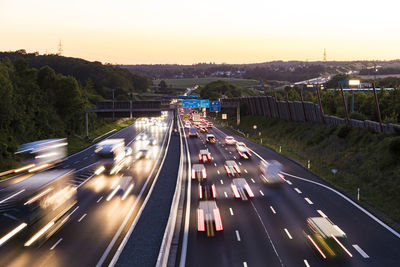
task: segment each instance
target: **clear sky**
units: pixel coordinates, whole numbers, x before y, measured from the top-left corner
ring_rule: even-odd
[[[323,51],[326,47],[328,60],[353,60],[396,59],[400,58],[400,22],[399,18],[400,2],[385,0],[376,1],[364,0],[239,0],[70,0],[0,0],[0,51],[11,51],[25,48],[28,52],[55,53],[60,39],[63,45],[63,55],[111,63],[129,64],[152,63],[168,63],[189,64],[201,62],[232,63],[246,63],[276,60],[322,60]]]

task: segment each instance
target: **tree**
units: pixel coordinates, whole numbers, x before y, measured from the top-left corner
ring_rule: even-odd
[[[167,88],[168,87],[166,82],[163,80],[161,80],[159,84],[160,89],[161,91],[165,91]]]

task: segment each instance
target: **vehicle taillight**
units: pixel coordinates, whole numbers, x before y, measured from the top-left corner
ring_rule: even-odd
[[[315,241],[314,241],[310,235],[307,235],[307,237],[312,243],[316,249],[317,249],[324,259],[326,259],[326,256],[318,246]]]
[[[202,159],[202,155],[200,154],[198,156],[200,162]]]
[[[192,179],[195,179],[195,171],[196,170],[192,169]]]
[[[207,155],[208,160],[211,160],[211,154],[210,153],[208,154]]]
[[[216,191],[215,186],[213,183],[211,187],[212,193],[212,195],[215,200],[216,197]]]
[[[199,185],[199,197],[201,200],[203,196],[202,191],[202,187],[203,186]]]
[[[230,176],[230,172],[229,168],[225,165],[226,173],[227,171],[228,176]]]
[[[203,178],[207,178],[206,171],[205,169],[202,170]]]
[[[340,245],[340,246],[351,258],[352,256],[352,255],[346,247],[333,235],[330,236]]]
[[[197,227],[198,231],[205,231],[204,213],[205,212],[201,209],[197,209]]]
[[[231,184],[231,187],[234,194],[235,198],[240,198],[240,195],[236,186],[237,185]]]
[[[251,189],[248,184],[244,184],[246,185],[244,186],[250,198],[251,196],[251,198],[254,197],[254,195]]]
[[[223,229],[223,227],[220,213],[218,208],[214,209],[213,208],[213,212],[215,224],[216,231],[222,231]]]

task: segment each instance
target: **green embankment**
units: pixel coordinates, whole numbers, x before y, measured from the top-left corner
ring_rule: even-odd
[[[365,130],[355,129],[345,125],[334,127],[329,127],[320,124],[302,123],[297,123],[257,116],[242,116],[240,126],[236,127],[236,118],[234,113],[228,113],[228,120],[221,121],[219,117],[216,120],[226,126],[233,126],[243,132],[259,144],[262,138],[262,144],[278,151],[281,146],[281,153],[287,155],[306,166],[309,159],[311,163],[311,171],[355,200],[357,196],[357,189],[360,188],[360,203],[390,225],[399,231],[400,213],[400,166],[399,162],[400,156],[400,133],[388,134],[375,133]],[[336,168],[338,172],[334,175],[331,170]],[[253,130],[253,125],[257,125],[257,130]]]
[[[170,79],[165,79],[163,80],[167,83],[168,87],[179,88],[189,88],[195,86],[195,85],[204,86],[211,82],[220,80],[223,81],[228,82],[238,87],[242,87],[251,86],[259,84],[259,81],[250,79],[229,78],[219,77],[211,77],[207,78],[192,78]],[[155,80],[154,79],[153,84],[157,85],[159,84],[161,80]]]

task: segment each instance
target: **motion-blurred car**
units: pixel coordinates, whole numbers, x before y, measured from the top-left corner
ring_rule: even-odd
[[[208,122],[207,125],[208,128],[212,128],[213,127],[213,123],[212,122]]]
[[[192,127],[192,128],[189,129],[189,134],[188,132],[189,137],[198,137],[199,135],[197,128]]]
[[[354,257],[346,247],[346,240],[347,236],[341,229],[326,217],[309,217],[307,220],[308,231],[304,233],[310,246],[317,251],[320,256],[324,259],[344,258],[345,256]]]
[[[242,159],[249,159],[251,158],[251,154],[247,146],[242,142],[237,142],[236,145],[236,149]]]
[[[188,121],[186,121],[185,124],[185,128],[190,128],[191,126],[190,122]]]
[[[143,149],[139,149],[136,154],[136,159],[148,159],[150,158],[152,153],[151,154],[151,150],[146,148],[141,148]]]
[[[198,188],[199,195],[199,199],[203,200],[216,199],[216,189],[214,184],[204,183],[200,183]]]
[[[209,143],[216,143],[216,139],[214,135],[212,134],[207,134],[206,137],[206,142]]]
[[[228,160],[227,162],[226,160],[224,166],[228,176],[231,177],[231,176],[235,177],[236,176],[240,176],[241,172],[241,171],[238,165],[235,161],[231,160]]]
[[[208,129],[205,127],[201,127],[200,130],[201,133],[208,133]]]
[[[216,231],[217,232],[223,231],[223,227],[220,212],[218,207],[215,201],[200,201],[199,206],[197,210],[197,231],[200,232],[206,232],[208,237],[210,236],[214,236]]]
[[[199,158],[199,162],[205,163],[206,162],[211,162],[212,159],[211,154],[208,150],[209,149],[203,149],[205,150],[200,150],[198,157]]]
[[[207,177],[206,169],[204,165],[205,164],[193,164],[191,172],[191,177],[192,179],[196,179],[196,178],[200,180],[208,178]]]
[[[152,146],[157,144],[156,139],[153,137],[151,137],[147,140],[149,141],[149,145],[153,145]]]
[[[270,160],[266,161],[261,161],[259,168],[261,173],[260,178],[266,183],[272,185],[277,185],[281,184],[285,182],[284,176],[281,174],[282,168],[282,166],[278,161],[274,160]]]
[[[254,198],[254,194],[251,189],[247,182],[244,178],[236,178],[232,180],[231,187],[233,193],[235,198],[239,199],[240,198],[243,200],[248,200],[248,196],[250,198]]]
[[[148,139],[148,138],[146,133],[142,133],[138,135],[136,140],[140,141],[144,141]]]
[[[235,145],[237,141],[236,141],[234,137],[230,136],[226,136],[225,139],[225,144],[230,145]]]

